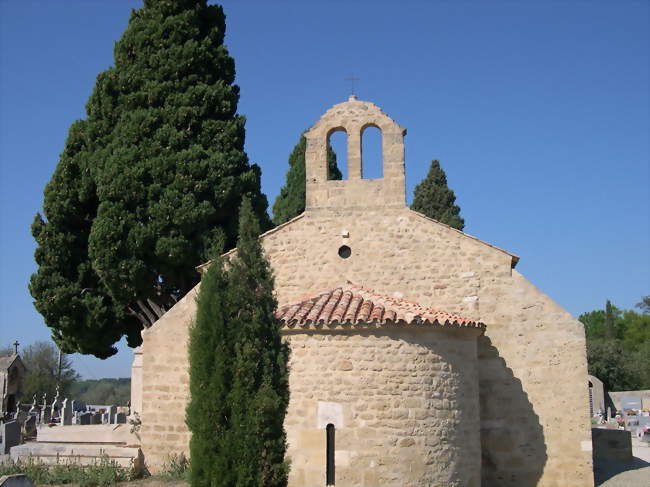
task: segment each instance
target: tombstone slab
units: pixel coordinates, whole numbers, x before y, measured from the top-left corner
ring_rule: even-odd
[[[4,423],[0,426],[0,430],[2,438],[2,443],[0,443],[0,453],[5,454],[9,454],[11,446],[12,447],[20,444],[20,435],[21,437],[20,425],[17,421],[9,421]]]

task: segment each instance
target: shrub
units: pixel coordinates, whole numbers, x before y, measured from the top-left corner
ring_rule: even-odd
[[[69,460],[52,465],[47,465],[38,460],[31,458],[26,459],[10,460],[0,463],[0,476],[21,473],[27,475],[36,485],[69,484],[74,484],[84,487],[106,486],[136,478],[136,470],[132,467],[121,467],[115,460],[111,460],[108,456],[102,456],[91,465],[83,466],[73,460]]]

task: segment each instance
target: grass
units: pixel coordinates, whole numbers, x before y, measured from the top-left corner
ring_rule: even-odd
[[[121,482],[130,481],[136,478],[135,469],[131,467],[122,467],[104,455],[91,465],[83,466],[71,461],[48,465],[30,458],[26,460],[7,461],[0,464],[0,475],[25,474],[37,485],[50,485],[73,484],[83,487],[108,486]]]
[[[158,477],[167,480],[180,480],[189,481],[189,461],[183,453],[179,455],[173,454],[168,457],[167,460],[163,466],[162,470]]]

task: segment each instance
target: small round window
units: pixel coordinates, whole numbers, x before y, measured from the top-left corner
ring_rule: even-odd
[[[338,254],[341,258],[346,259],[351,256],[351,248],[346,245],[342,245],[338,250]]]

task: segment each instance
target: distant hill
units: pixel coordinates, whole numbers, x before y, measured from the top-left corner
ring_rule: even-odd
[[[126,406],[130,399],[131,378],[102,378],[104,379],[84,380],[76,381],[70,386],[69,397],[72,399],[82,401],[87,404],[110,405]]]

